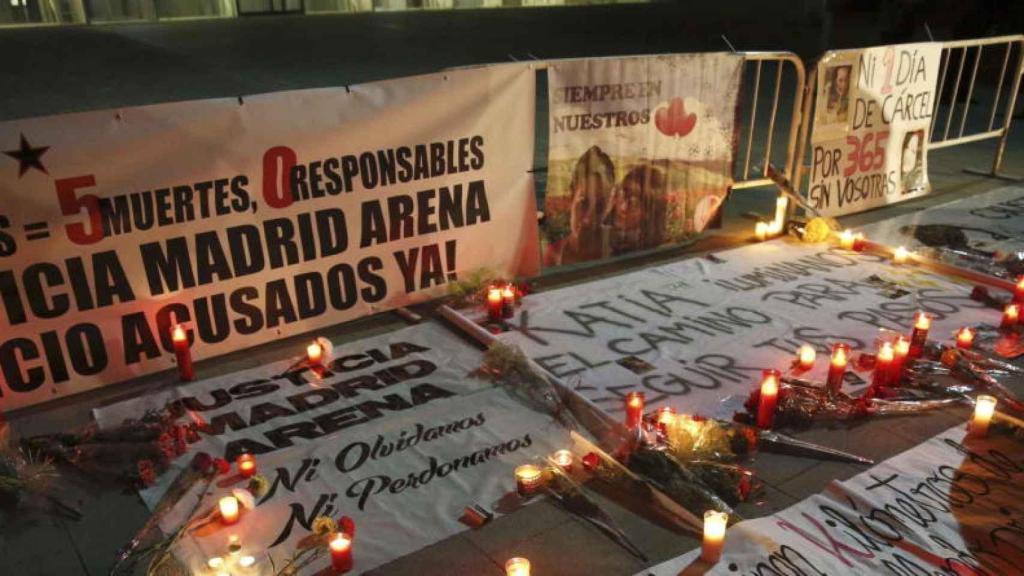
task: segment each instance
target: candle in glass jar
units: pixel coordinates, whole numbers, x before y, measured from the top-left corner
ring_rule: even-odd
[[[221,517],[222,523],[226,525],[235,524],[239,519],[239,501],[233,496],[226,496],[219,499],[218,506]]]
[[[854,245],[855,239],[854,233],[850,229],[846,229],[838,235],[840,247],[847,250],[852,250]]]
[[[250,478],[256,473],[256,460],[254,455],[249,453],[243,453],[238,456],[237,460],[237,464],[240,475],[244,478]]]
[[[807,344],[803,344],[798,351],[798,360],[797,365],[802,370],[808,370],[812,368],[816,359],[816,350],[811,346]]]
[[[317,342],[315,341],[307,346],[307,359],[309,364],[315,366],[321,365],[323,358],[323,351],[322,346]]]
[[[931,317],[919,310],[915,315],[913,330],[911,334],[908,358],[915,359],[921,356],[928,337],[931,321]]]
[[[762,429],[769,429],[772,427],[776,410],[779,389],[780,373],[776,370],[763,370],[763,376],[761,381],[757,417],[757,426]]]
[[[528,559],[520,557],[516,557],[508,560],[505,564],[506,576],[530,576],[531,572],[530,573],[531,567]]]
[[[180,324],[176,324],[172,330],[172,338],[179,375],[180,381],[190,381],[194,379],[194,373],[188,338],[184,327]]]
[[[768,235],[768,224],[763,221],[758,221],[755,225],[755,238],[759,241],[763,241],[767,239]]]
[[[720,560],[725,538],[728,516],[725,512],[720,512],[713,510],[707,510],[704,515],[704,528],[701,559],[711,563],[716,563]]]
[[[332,568],[337,572],[343,573],[351,570],[353,566],[352,539],[346,534],[339,532],[329,539],[329,546],[331,557]]]
[[[574,458],[572,452],[566,449],[562,449],[553,453],[551,457],[552,461],[560,468],[567,473],[571,471]]]
[[[826,382],[826,387],[829,392],[835,393],[841,390],[849,356],[849,346],[841,343],[834,344],[830,362],[830,366]]]
[[[1019,321],[1019,305],[1015,304],[1010,304],[1005,307],[1000,326],[1000,329],[1010,329],[1017,325]]]
[[[626,410],[626,419],[625,423],[627,428],[631,430],[640,425],[643,417],[645,402],[645,397],[643,392],[628,392],[625,398]]]
[[[872,386],[888,386],[893,377],[894,357],[894,350],[893,345],[889,342],[883,342],[876,357],[876,361],[872,379]]]
[[[909,253],[905,247],[899,246],[893,253],[893,263],[899,265],[905,264],[908,261]]]
[[[506,286],[502,291],[502,316],[505,318],[511,318],[514,316],[515,298],[515,292],[511,286]]]
[[[969,427],[969,435],[976,437],[982,437],[986,435],[994,412],[997,401],[995,397],[987,395],[979,395],[976,399],[974,412]]]
[[[539,490],[542,480],[542,470],[537,466],[530,464],[526,464],[517,467],[514,472],[516,480],[517,492],[520,496],[527,497],[533,495]]]
[[[486,304],[489,320],[500,320],[503,316],[503,300],[502,289],[495,287],[490,287],[487,292]]]
[[[957,332],[956,339],[957,348],[966,350],[972,348],[975,336],[975,332],[971,329],[967,327],[963,327]]]
[[[659,430],[662,434],[667,434],[668,429],[674,422],[677,414],[674,408],[667,406],[657,409],[655,421]]]

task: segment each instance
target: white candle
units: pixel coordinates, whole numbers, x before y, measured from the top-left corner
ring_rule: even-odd
[[[899,246],[893,253],[893,260],[894,264],[901,265],[906,263],[909,257],[909,253],[907,249],[903,246]]]
[[[979,395],[976,400],[974,413],[969,428],[969,435],[976,437],[984,437],[987,433],[988,428],[995,410],[997,400],[995,397],[987,395]]]
[[[506,572],[506,576],[530,576],[530,571],[531,567],[528,559],[520,557],[516,557],[508,560],[505,565]]]
[[[219,500],[218,505],[222,520],[223,523],[227,525],[233,524],[237,522],[239,518],[239,501],[233,496],[225,496]]]
[[[720,559],[724,543],[725,536],[728,517],[727,513],[709,510],[704,513],[704,530],[702,550],[702,559],[711,563],[717,563]]]

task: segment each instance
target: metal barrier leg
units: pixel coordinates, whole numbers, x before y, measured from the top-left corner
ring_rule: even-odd
[[[1021,83],[1021,79],[1024,74],[1024,43],[1018,43],[1020,52],[1018,56],[1016,70],[1014,71],[1012,85],[1007,106],[1004,113],[1002,133],[998,141],[997,148],[991,169],[987,171],[983,170],[967,168],[962,171],[966,173],[985,176],[1012,182],[1024,182],[1024,177],[1001,173],[1001,166],[1015,110],[1017,98]],[[1000,78],[1000,88],[1002,84],[1002,78]]]

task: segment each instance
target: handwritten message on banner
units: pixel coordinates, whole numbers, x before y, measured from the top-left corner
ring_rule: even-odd
[[[680,241],[702,231],[716,215],[730,185],[735,148],[734,129],[743,58],[737,54],[717,53],[575,60],[555,63],[548,68],[550,115],[547,185],[544,203],[544,264],[550,266],[609,257]]]
[[[781,574],[811,576],[838,574],[948,575],[1019,574],[1024,563],[1024,507],[1022,503],[1024,475],[1024,444],[1003,436],[978,440],[966,438],[963,426],[958,426],[845,482],[833,484],[826,493],[814,496],[772,516],[740,523],[730,529],[721,561],[702,574],[747,575]],[[701,551],[696,551],[641,572],[636,576],[675,576],[696,560]]]
[[[806,377],[824,383],[828,362],[820,360],[834,342],[846,342],[854,350],[874,352],[880,328],[908,332],[914,312],[921,309],[935,316],[930,338],[950,342],[956,328],[980,323],[999,324],[1000,312],[987,309],[968,298],[972,287],[907,266],[893,266],[878,257],[829,247],[773,241],[714,254],[714,259],[696,258],[602,280],[527,296],[503,341],[521,346],[526,354],[608,412],[622,412],[624,394],[634,390],[644,391],[651,406],[670,405],[682,412],[711,414],[724,396],[751,392],[763,368],[788,369],[800,345],[807,343],[818,349],[819,363]],[[848,371],[848,388],[855,391],[867,381]]]
[[[260,571],[269,567],[268,554],[280,568],[294,551],[298,542],[310,534],[314,517],[350,515],[357,527],[354,549],[355,575],[467,529],[459,520],[465,507],[476,502],[493,510],[502,497],[515,491],[514,468],[567,444],[568,432],[549,416],[532,411],[501,389],[492,389],[376,422],[347,433],[331,442],[309,444],[261,457],[258,462],[272,484],[268,493],[258,500],[258,506],[235,526],[192,534],[184,542],[183,560],[193,571],[205,567],[207,557],[224,555],[230,534],[240,536],[244,554],[258,554]],[[300,574],[313,574],[329,565],[329,558],[305,568]],[[203,505],[213,507],[227,489],[208,494]]]
[[[817,68],[817,93],[812,141],[812,169],[810,177],[809,201],[824,214],[831,216],[853,213],[919,196],[930,190],[927,174],[927,149],[928,133],[935,104],[942,45],[935,43],[917,43],[828,52],[820,61]]]
[[[181,422],[200,421],[199,441],[189,446],[189,451],[177,459],[155,485],[141,492],[144,501],[152,508],[182,467],[187,466],[195,452],[201,451],[233,461],[242,452],[256,454],[259,458],[295,446],[311,446],[330,441],[331,437],[373,427],[435,405],[447,405],[454,398],[491,388],[489,384],[467,376],[480,365],[482,354],[438,324],[424,324],[336,347],[325,371],[315,372],[304,362],[290,359],[217,378],[208,379],[94,410],[96,421],[103,428],[114,427],[149,410],[159,410],[170,405],[181,407]]]
[[[535,203],[530,172],[533,156],[534,71],[525,65],[503,65],[345,87],[168,104],[0,123],[0,195],[0,410],[14,409],[172,367],[174,355],[169,326],[185,322],[195,358],[206,358],[436,296],[462,272],[484,268],[509,276],[536,272],[538,256]]]

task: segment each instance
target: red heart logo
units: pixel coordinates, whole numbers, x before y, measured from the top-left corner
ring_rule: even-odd
[[[677,97],[671,100],[668,106],[663,106],[658,109],[655,114],[655,126],[659,131],[667,136],[684,137],[694,130],[697,120],[697,115],[693,113],[686,114],[684,99]]]

